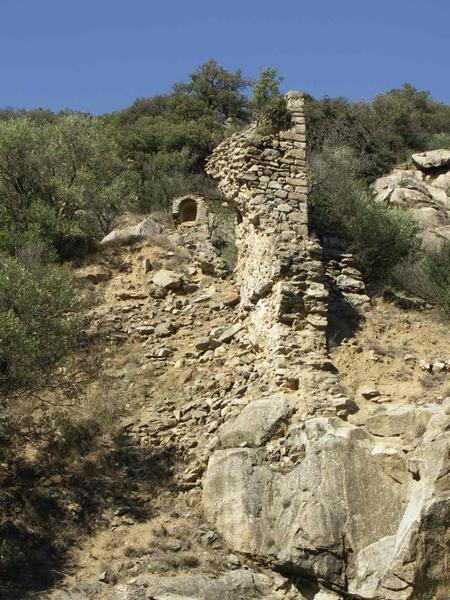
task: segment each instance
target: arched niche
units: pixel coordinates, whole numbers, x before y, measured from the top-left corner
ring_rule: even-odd
[[[191,198],[187,198],[181,202],[179,206],[178,213],[178,219],[177,219],[179,223],[194,222],[197,220],[197,209],[198,211],[197,202]]]
[[[174,199],[172,206],[172,216],[176,225],[186,224],[189,225],[193,225],[208,224],[208,209],[205,201],[202,197],[195,194],[190,194]]]

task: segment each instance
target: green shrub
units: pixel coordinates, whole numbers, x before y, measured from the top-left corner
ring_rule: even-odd
[[[380,283],[388,280],[397,264],[407,256],[414,253],[418,246],[418,224],[410,214],[404,211],[373,202],[364,181],[361,177],[361,164],[353,150],[345,147],[325,147],[322,152],[314,153],[310,161],[311,192],[310,197],[311,227],[321,235],[334,235],[346,241],[356,260],[369,282]]]
[[[344,98],[332,98],[328,97],[318,100],[306,94],[305,113],[308,133],[307,140],[309,153],[318,152],[327,146],[352,148],[360,160],[361,176],[369,183],[389,171],[395,164],[409,159],[412,152],[439,147],[447,147],[450,130],[450,106],[433,99],[429,93],[417,90],[409,84],[405,84],[401,87],[376,96],[371,102],[350,102]]]
[[[450,149],[450,132],[439,132],[441,133],[436,133],[431,136],[427,144],[427,149],[431,150],[440,149]]]
[[[418,258],[406,261],[399,265],[395,273],[395,281],[404,291],[418,296],[443,309],[446,313],[450,314],[450,242],[445,242],[440,247],[429,250],[424,254]]]
[[[54,265],[45,266],[36,264],[28,268],[14,258],[3,257],[0,267],[0,390],[18,386],[23,387],[29,386],[41,380],[76,343],[79,332],[75,313],[78,303],[78,299],[68,273],[61,267]]]
[[[391,208],[383,204],[377,204],[366,197],[362,197],[354,205],[356,213],[353,217],[343,217],[343,229],[345,237],[349,240],[351,250],[369,282],[381,283],[389,280],[396,265],[404,258],[415,253],[418,247],[417,234],[419,230],[418,224],[412,215],[399,208]]]
[[[90,250],[96,241],[111,229],[115,217],[136,200],[136,176],[119,156],[119,148],[107,127],[92,117],[67,115],[58,118],[56,122],[36,121],[25,115],[8,121],[0,121],[0,196],[2,200],[0,208],[0,249],[13,256],[25,238],[39,239],[57,251],[63,260]]]
[[[291,126],[291,117],[286,105],[284,98],[280,95],[271,99],[260,116],[258,129],[263,134],[273,134],[283,130],[288,130]]]
[[[264,134],[271,134],[290,127],[290,116],[286,106],[286,103],[279,89],[284,78],[278,76],[276,68],[266,68],[260,72],[259,79],[253,84],[253,93],[250,105],[252,115],[260,132]]]

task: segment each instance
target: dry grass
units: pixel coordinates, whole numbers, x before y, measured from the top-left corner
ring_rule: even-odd
[[[419,380],[422,387],[426,389],[433,389],[437,388],[442,385],[445,381],[447,377],[446,373],[435,374],[427,373]]]
[[[125,406],[126,401],[122,394],[116,392],[111,386],[103,385],[92,392],[85,408],[88,418],[96,422],[104,432],[110,433],[114,432],[121,418],[125,413]]]
[[[379,341],[371,340],[368,342],[368,346],[376,355],[386,357],[394,358],[398,354],[398,350],[396,350],[393,346],[389,345],[385,345],[378,342]]]

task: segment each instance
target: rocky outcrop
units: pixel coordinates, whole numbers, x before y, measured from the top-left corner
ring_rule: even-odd
[[[372,187],[374,194],[375,201],[383,202],[411,211],[421,224],[422,232],[422,240],[424,248],[434,247],[446,240],[450,240],[450,150],[437,150],[418,154],[413,154],[412,159],[417,168],[405,169],[396,169],[388,175],[377,179]]]
[[[414,583],[424,565],[419,554],[418,540],[430,521],[448,509],[448,482],[449,462],[445,458],[448,441],[446,430],[450,423],[450,400],[443,406],[431,406],[420,413],[411,408],[401,414],[396,410],[379,414],[367,421],[367,427],[359,427],[335,418],[316,417],[289,427],[282,444],[286,456],[295,457],[281,469],[270,460],[270,448],[261,444],[259,448],[236,448],[216,452],[210,462],[204,490],[204,505],[207,518],[216,524],[229,545],[236,551],[264,558],[274,566],[303,574],[365,598],[407,598],[411,595]],[[443,568],[445,560],[445,547],[439,553],[435,547],[433,560]],[[228,428],[228,438],[233,432]]]
[[[412,155],[412,159],[415,165],[424,170],[428,170],[444,168],[450,168],[450,150],[446,149],[440,149],[436,150],[414,154]]]
[[[217,578],[198,575],[171,577],[140,577],[130,584],[118,587],[111,600],[139,600],[143,598],[153,598],[157,600],[255,600],[259,599],[276,600],[301,599],[300,594],[290,593],[285,589],[288,583],[284,578],[257,573],[246,570],[238,570]]]
[[[100,243],[101,246],[114,246],[132,244],[146,239],[150,239],[157,235],[162,233],[163,229],[161,225],[149,217],[136,225],[132,225],[115,229],[103,238]]]
[[[182,575],[174,577],[148,576],[140,576],[131,579],[129,583],[115,586],[111,593],[106,591],[107,585],[100,583],[84,584],[70,590],[60,591],[53,596],[51,600],[90,600],[95,597],[104,600],[260,600],[304,600],[305,597],[290,580],[274,572],[258,572],[247,569],[239,569],[216,577],[197,575]],[[308,591],[308,597],[312,600],[341,600],[337,594],[325,589],[315,588]]]

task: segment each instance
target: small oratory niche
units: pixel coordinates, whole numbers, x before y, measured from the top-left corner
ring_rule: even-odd
[[[178,218],[179,223],[191,222],[195,222],[197,219],[197,204],[195,200],[188,198],[181,203],[179,207]]]
[[[172,214],[174,222],[177,225],[185,224],[188,225],[199,225],[208,223],[208,209],[204,199],[194,193],[174,199],[172,206]]]

